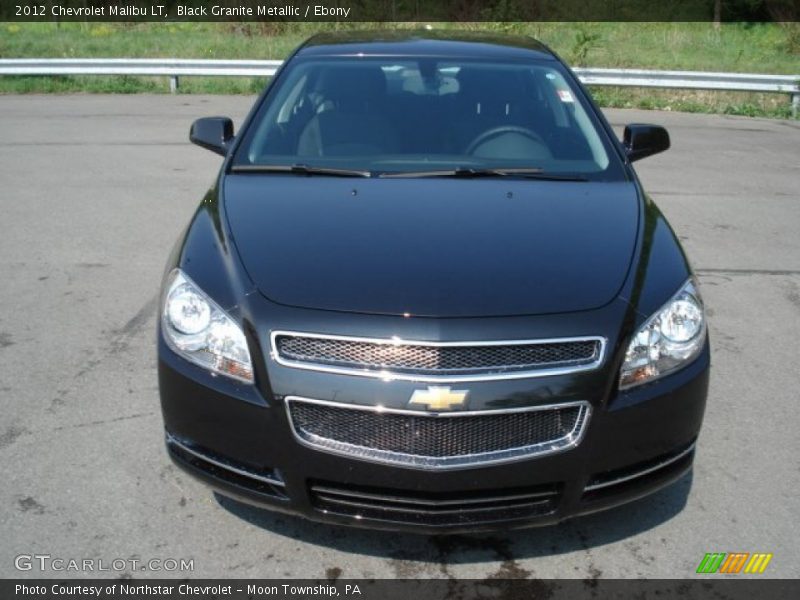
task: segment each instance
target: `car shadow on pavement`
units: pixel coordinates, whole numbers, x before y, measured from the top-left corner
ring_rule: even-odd
[[[649,530],[671,519],[685,507],[692,484],[692,473],[690,472],[672,485],[648,497],[614,509],[574,519],[554,526],[503,531],[486,534],[432,536],[403,533],[392,533],[317,523],[293,516],[268,511],[216,494],[219,505],[232,514],[273,534],[295,539],[305,543],[329,547],[345,553],[367,555],[395,560],[398,577],[414,576],[414,569],[403,570],[403,563],[426,562],[453,564],[507,561],[586,550],[618,541]]]

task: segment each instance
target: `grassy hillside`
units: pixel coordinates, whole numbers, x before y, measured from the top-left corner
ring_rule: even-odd
[[[792,27],[773,24],[724,24],[718,29],[706,23],[479,23],[465,24],[445,23],[433,25],[438,28],[488,29],[531,35],[545,42],[574,66],[632,67],[665,69],[800,74],[800,57]],[[82,23],[2,23],[0,27],[0,57],[170,57],[193,58],[282,58],[308,36],[322,29],[342,29],[343,24],[217,23],[142,23],[138,24]],[[781,117],[790,114],[787,96],[698,92],[600,89],[595,91],[599,100],[607,105],[729,112],[737,114],[764,114]],[[1,77],[0,93],[39,92],[167,92],[168,86],[164,78],[114,77]],[[183,78],[180,83],[182,93],[252,93],[262,88],[263,81],[249,79]],[[417,28],[418,24],[362,24],[357,28]]]

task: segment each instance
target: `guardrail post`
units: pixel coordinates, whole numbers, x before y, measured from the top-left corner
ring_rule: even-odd
[[[797,118],[800,107],[800,93],[793,93],[791,97],[792,99],[792,118]]]
[[[177,93],[179,85],[179,79],[177,75],[170,77],[170,92],[174,94],[175,93]]]

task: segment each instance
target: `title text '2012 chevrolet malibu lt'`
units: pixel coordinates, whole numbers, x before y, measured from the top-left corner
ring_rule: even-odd
[[[667,131],[655,125],[628,125],[621,143],[572,72],[547,48],[529,38],[424,34],[357,34],[316,36],[301,46],[277,72],[236,135],[227,117],[200,119],[192,125],[191,140],[226,157],[219,174],[175,248],[165,274],[158,338],[160,388],[168,452],[178,464],[228,497],[321,521],[377,528],[443,532],[549,524],[637,499],[679,479],[691,469],[706,398],[710,358],[703,304],[689,264],[671,228],[641,186],[630,162],[669,148]]]

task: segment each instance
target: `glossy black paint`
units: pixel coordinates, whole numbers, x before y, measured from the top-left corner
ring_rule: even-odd
[[[629,160],[632,162],[667,150],[670,146],[670,140],[668,132],[662,127],[654,125],[642,124],[629,124],[624,128],[623,143],[627,152]]]
[[[426,31],[381,31],[350,32],[324,33],[316,35],[305,42],[298,52],[304,56],[358,56],[362,55],[383,56],[401,56],[450,57],[492,59],[555,60],[555,55],[547,46],[528,36],[500,35],[486,32]]]
[[[650,461],[690,445],[700,432],[708,383],[709,347],[689,366],[658,381],[622,392],[618,390],[619,368],[631,334],[691,276],[691,269],[673,231],[655,204],[644,194],[622,143],[613,142],[630,181],[617,183],[508,180],[363,180],[287,175],[230,174],[227,169],[241,134],[231,144],[218,179],[203,200],[168,261],[167,271],[179,266],[245,329],[257,383],[248,385],[213,374],[176,356],[158,334],[159,382],[166,431],[230,462],[255,470],[279,470],[286,483],[286,499],[266,495],[216,477],[171,454],[178,464],[225,494],[252,503],[328,522],[391,529],[433,529],[383,521],[361,520],[320,512],[311,503],[307,482],[315,479],[395,490],[439,492],[468,492],[544,484],[558,485],[562,494],[555,512],[535,519],[508,523],[465,523],[440,530],[452,531],[545,524],[630,501],[670,483],[691,469],[691,457],[640,484],[595,497],[584,493],[585,484],[596,475]],[[291,435],[283,400],[290,394],[349,403],[403,408],[420,384],[298,370],[278,365],[270,356],[269,332],[280,328],[333,334],[437,341],[517,339],[598,335],[608,338],[607,360],[595,371],[540,378],[469,383],[471,410],[517,407],[587,399],[594,409],[585,439],[578,447],[560,454],[494,466],[439,472],[383,466],[315,451],[300,445]],[[317,37],[298,53],[471,53],[557,61],[546,48],[533,42],[505,44],[495,37],[457,41],[409,39],[401,35],[373,42],[364,39]],[[591,104],[608,138],[614,135],[600,112]],[[245,132],[257,107],[270,93],[266,90],[241,129]]]
[[[573,312],[598,308],[614,300],[622,286],[632,261],[638,223],[636,189],[632,183],[607,183],[441,179],[331,179],[323,185],[313,177],[230,174],[224,182],[225,211],[246,272],[265,296],[282,305],[363,313],[445,317],[485,317]],[[487,295],[486,287],[504,291]]]
[[[227,117],[206,117],[195,120],[190,129],[190,141],[195,144],[221,155],[225,156],[234,136],[233,133],[233,123],[231,119]]]

